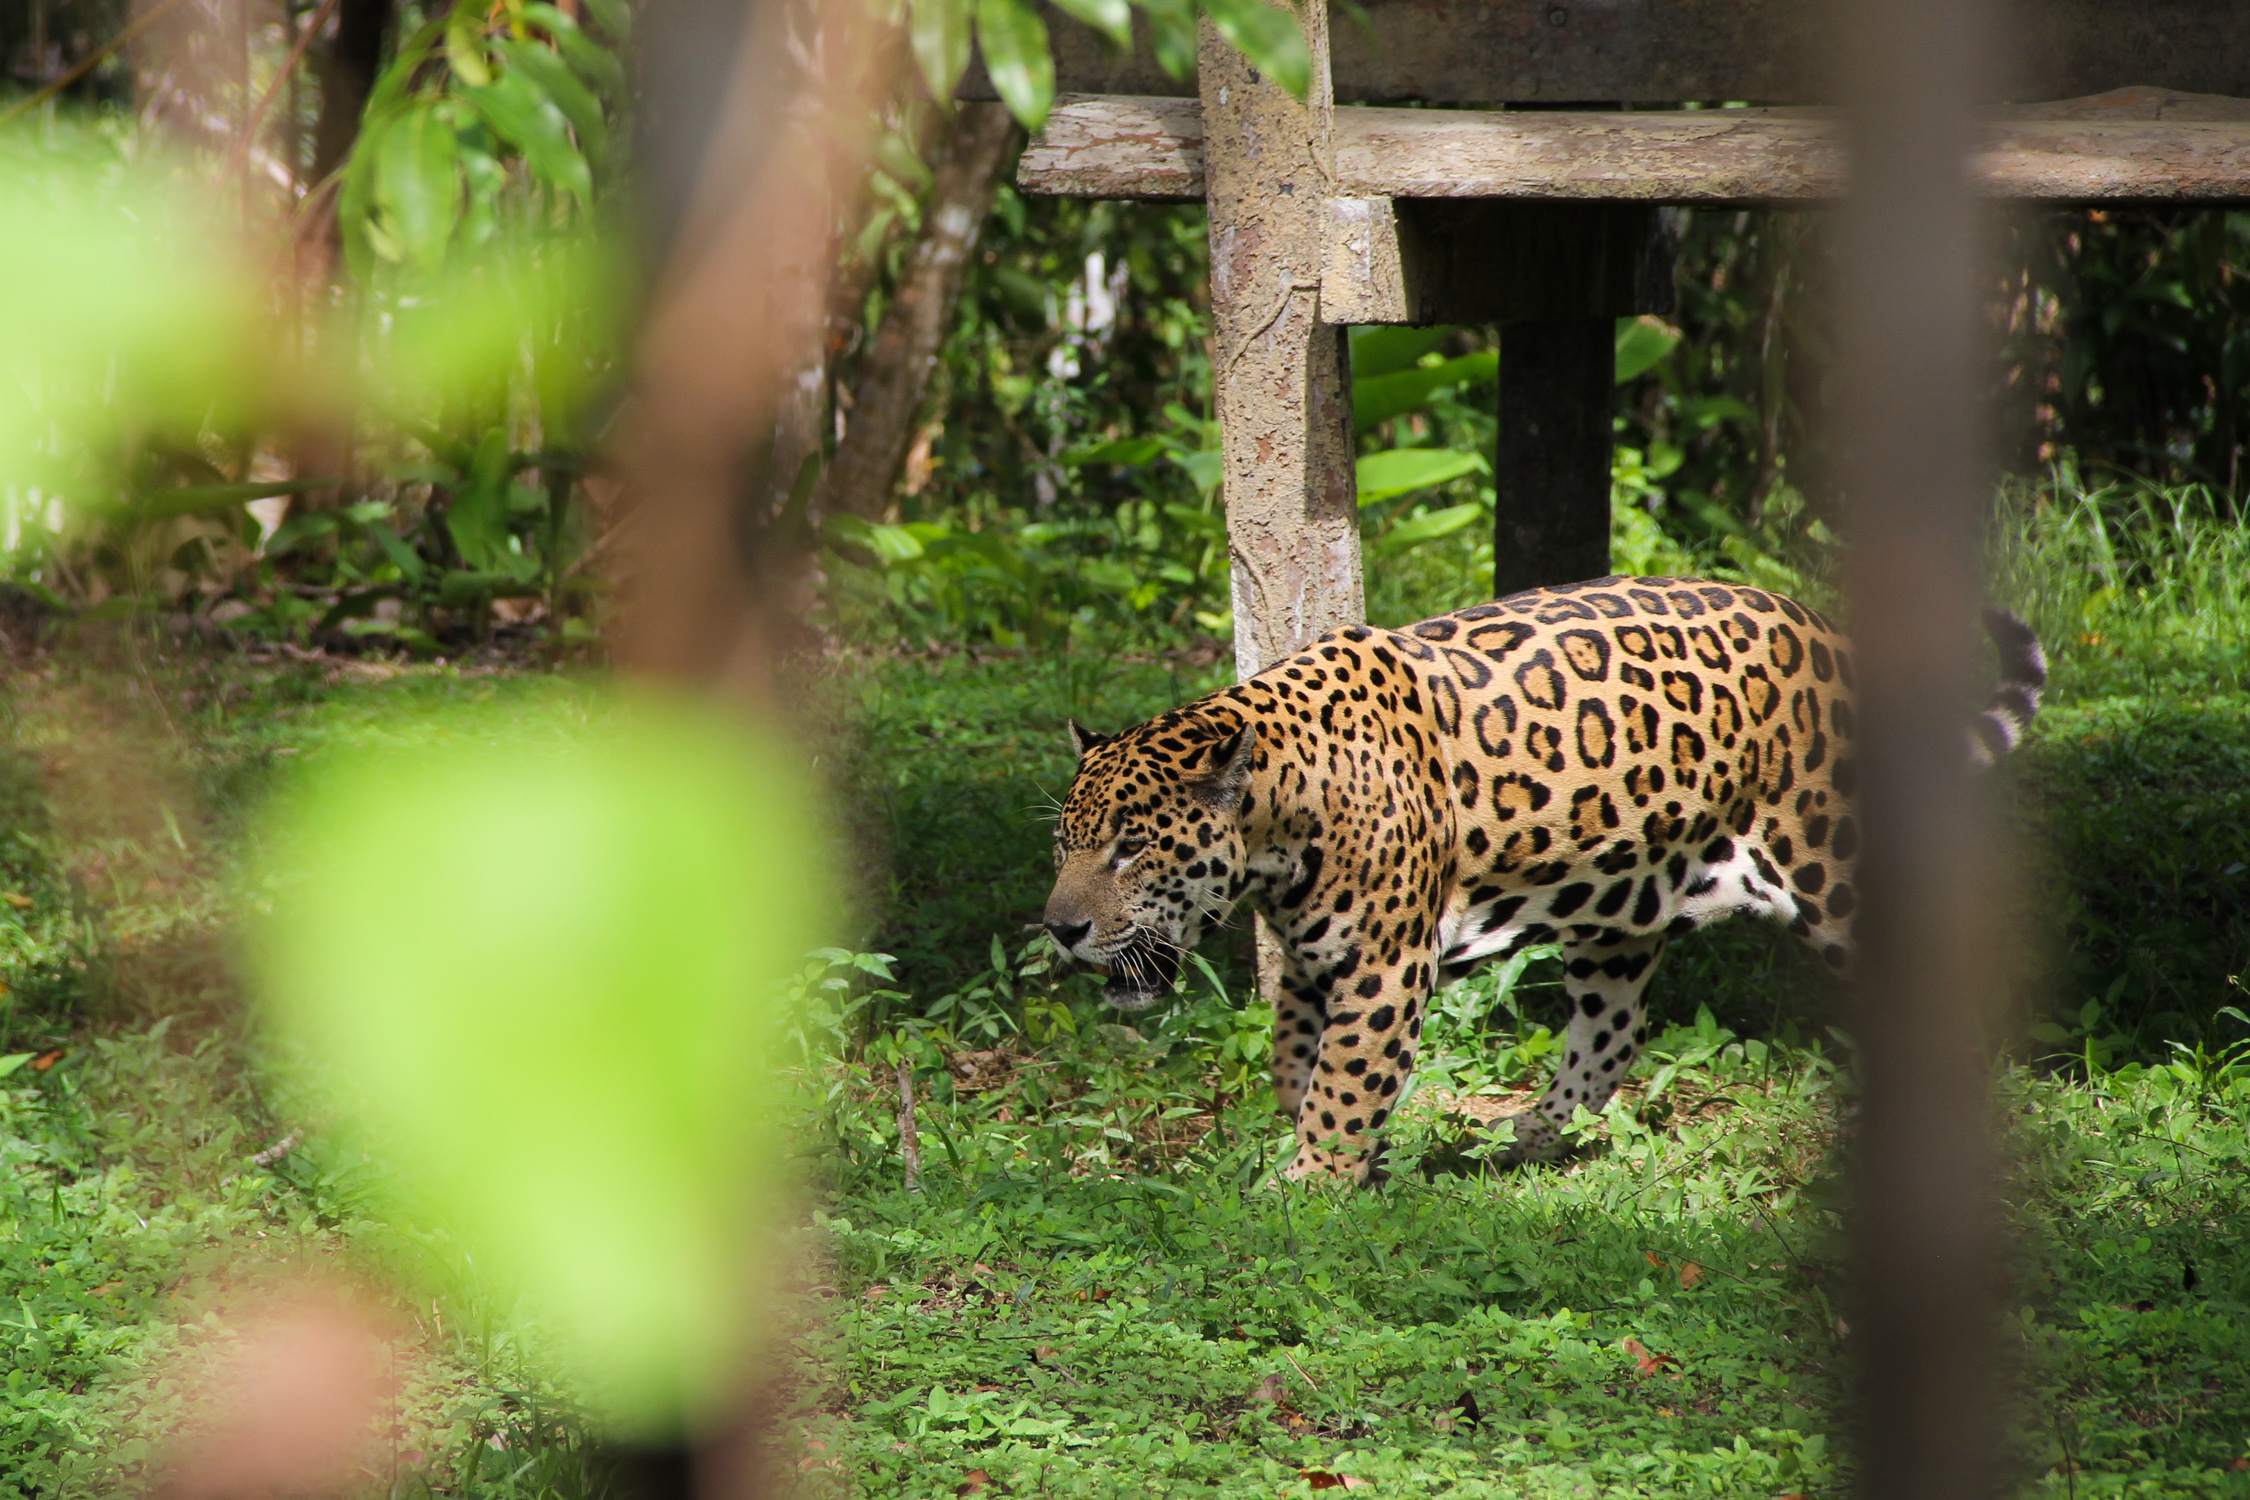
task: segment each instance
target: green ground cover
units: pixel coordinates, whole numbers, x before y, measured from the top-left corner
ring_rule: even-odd
[[[1046,883],[1046,813],[1070,774],[1062,718],[1114,730],[1222,680],[1207,652],[1111,655],[1081,644],[1044,654],[843,655],[799,680],[861,877],[858,944],[897,961],[814,968],[810,986],[837,1003],[809,1129],[822,1179],[823,1296],[790,1403],[799,1468],[813,1488],[874,1495],[1291,1494],[1345,1475],[1385,1493],[1814,1495],[1843,1490],[1836,1153],[1853,1086],[1823,980],[1783,935],[1740,922],[1676,945],[1656,983],[1660,1043],[1571,1167],[1498,1180],[1440,1170],[1458,1128],[1541,1082],[1557,1018],[1544,962],[1480,976],[1443,997],[1385,1193],[1344,1197],[1267,1189],[1281,1135],[1262,1090],[1268,1016],[1245,1003],[1241,939],[1215,942],[1172,1009],[1119,1025],[1085,977],[1049,972],[1030,933]],[[16,661],[0,726],[0,980],[7,984],[0,1104],[0,1495],[144,1488],[152,1442],[224,1344],[226,1318],[290,1267],[330,1267],[416,1289],[385,1294],[418,1356],[373,1487],[453,1495],[597,1494],[608,1484],[560,1392],[442,1245],[375,1213],[365,1161],[319,1131],[263,1169],[248,1158],[302,1122],[245,1024],[229,954],[261,800],[323,750],[427,733],[438,708],[492,696],[530,713],[572,713],[577,686],[544,674],[275,658],[109,657],[85,650]],[[2056,651],[2049,711],[2001,785],[2026,847],[2026,903],[2048,951],[2042,1002],[1997,1077],[2017,1143],[2010,1335],[2024,1374],[2010,1464],[2027,1494],[2250,1495],[2250,1404],[2234,1371],[2250,1322],[2242,1217],[2250,1070],[2239,1055],[2250,953],[2250,637],[2241,528],[2199,523],[2185,548],[2066,512],[2021,520],[1995,588],[2030,612]],[[918,1192],[902,1181],[893,1062],[916,1080],[923,1166]]]

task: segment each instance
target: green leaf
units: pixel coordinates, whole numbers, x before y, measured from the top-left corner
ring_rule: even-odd
[[[1183,453],[1177,452],[1171,455],[1172,461],[1188,473],[1201,493],[1208,494],[1219,486],[1223,478],[1223,453],[1217,448],[1208,448]]]
[[[1036,132],[1042,125],[1052,105],[1055,88],[1054,68],[1045,24],[1025,0],[977,0],[977,37],[990,79],[1002,100],[1025,129]]]
[[[520,151],[532,172],[550,185],[587,203],[591,200],[592,184],[588,164],[568,135],[566,116],[522,72],[510,71],[485,88],[464,87],[461,91],[496,135]]]
[[[1615,343],[1615,383],[1624,384],[1644,373],[1665,358],[1681,339],[1682,333],[1654,316],[1644,316],[1618,319]]]
[[[1149,22],[1150,39],[1156,60],[1169,76],[1183,82],[1193,78],[1196,67],[1197,30],[1194,0],[1141,0],[1141,7]]]
[[[378,522],[371,522],[363,526],[364,533],[376,542],[379,548],[409,582],[419,584],[425,576],[426,568],[422,559],[389,525]]]
[[[484,40],[475,26],[476,7],[456,6],[448,14],[444,45],[448,63],[456,79],[472,86],[484,86],[491,82],[491,73],[486,57]]]
[[[584,0],[584,8],[591,19],[616,42],[623,43],[631,37],[631,16],[625,0]]]
[[[333,534],[338,528],[337,514],[332,511],[318,511],[291,517],[280,526],[266,541],[262,549],[263,556],[275,557],[282,555],[306,539]]]
[[[430,265],[442,260],[461,209],[461,186],[458,143],[451,127],[433,107],[414,108],[399,119],[383,137],[376,167],[375,198],[386,214],[399,252],[411,263]]]
[[[13,1073],[34,1059],[36,1053],[23,1053],[0,1057],[0,1078]]]
[[[455,494],[446,512],[446,526],[462,559],[470,568],[487,572],[503,572],[514,559],[508,548],[507,436],[503,429],[493,428],[484,435],[475,454],[467,481]]]
[[[559,108],[577,134],[579,145],[585,157],[599,160],[607,152],[607,126],[601,106],[594,95],[556,52],[532,42],[506,41],[499,48],[512,68],[522,71]]]
[[[1065,466],[1112,465],[1131,467],[1142,466],[1153,462],[1163,454],[1166,446],[1162,439],[1154,436],[1143,436],[1109,441],[1068,451],[1061,455],[1058,461]]]
[[[934,99],[950,100],[968,63],[970,46],[971,0],[913,0],[910,19],[910,38],[914,56]]]
[[[526,24],[542,32],[553,42],[564,58],[590,86],[612,101],[624,101],[628,92],[627,80],[622,66],[613,53],[589,35],[569,16],[542,0],[534,0],[522,7],[522,17]]]
[[[1486,384],[1497,379],[1498,351],[1484,350],[1431,366],[1412,368],[1353,382],[1355,432],[1365,432],[1389,420],[1421,408],[1443,390],[1458,386]]]
[[[1054,0],[1057,8],[1100,31],[1119,49],[1129,51],[1132,46],[1131,11],[1125,0]]]
[[[1355,381],[1413,369],[1423,355],[1437,349],[1455,330],[1449,324],[1435,327],[1373,326],[1355,327],[1350,330],[1350,370]]]
[[[1360,457],[1355,466],[1359,505],[1366,506],[1407,493],[1427,489],[1473,473],[1488,472],[1488,464],[1480,454],[1440,448],[1402,448]]]
[[[1220,35],[1266,77],[1300,101],[1306,97],[1310,81],[1310,56],[1292,11],[1283,6],[1269,5],[1263,0],[1201,0]]]

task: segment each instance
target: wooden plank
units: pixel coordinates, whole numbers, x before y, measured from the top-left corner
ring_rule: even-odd
[[[1143,96],[1065,96],[1058,98],[1042,130],[1028,144],[1018,162],[1017,184],[1027,191],[1053,196],[1158,200],[1201,200],[1205,195],[1205,148],[1203,112],[1199,100]]]
[[[1691,101],[1820,102],[1833,96],[1821,73],[1830,52],[1827,0],[1368,0],[1331,8],[1335,98],[1341,103],[1677,103]],[[2013,65],[2000,96],[2028,100],[2089,95],[2137,83],[2208,94],[2250,95],[2250,6],[2227,0],[2024,0],[2010,21],[2008,48]],[[1195,81],[1173,79],[1158,67],[1137,11],[1135,50],[1121,53],[1090,27],[1044,5],[1061,92],[1195,96]],[[980,64],[973,64],[959,94],[966,99],[995,97]]]
[[[1489,112],[1355,108],[1335,113],[1337,195],[1346,197],[1626,200],[1688,204],[1810,205],[1836,200],[1844,187],[1844,159],[1836,118],[1821,111],[1768,109],[1608,112]],[[1990,197],[2064,203],[2250,202],[2250,104],[2138,89],[2096,99],[1996,112],[1974,166],[1980,190]],[[1194,101],[1074,97],[1060,100],[1047,128],[1023,155],[1018,180],[1026,191],[1098,198],[1198,198],[1202,119]]]

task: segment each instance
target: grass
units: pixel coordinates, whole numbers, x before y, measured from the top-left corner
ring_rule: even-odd
[[[1262,1090],[1268,1016],[1245,1002],[1241,939],[1215,944],[1173,1008],[1121,1025],[1084,977],[1051,972],[1027,933],[1046,888],[1046,811],[1070,775],[1062,719],[1113,730],[1216,685],[1228,667],[1202,658],[958,653],[845,656],[800,685],[861,864],[865,945],[898,957],[811,973],[844,1000],[811,1129],[824,1182],[825,1288],[790,1398],[800,1472],[816,1490],[887,1495],[1275,1494],[1368,1480],[1383,1494],[1840,1494],[1850,1481],[1842,1450],[1834,1157],[1852,1098],[1848,1050],[1829,1031],[1826,983],[1783,934],[1737,922],[1677,945],[1657,977],[1655,1058],[1586,1135],[1583,1160],[1502,1181],[1444,1173],[1458,1128],[1543,1082],[1558,1012],[1545,959],[1446,993],[1382,1195],[1283,1194],[1265,1187],[1282,1137]],[[396,1494],[596,1496],[616,1485],[537,1357],[445,1247],[379,1214],[366,1161],[319,1131],[264,1169],[247,1159],[300,1124],[288,1087],[246,1029],[229,951],[262,802],[298,764],[327,750],[428,734],[437,708],[489,696],[524,714],[573,712],[578,686],[538,674],[239,657],[172,660],[87,647],[19,662],[0,715],[0,1057],[24,1057],[0,1084],[0,1495],[145,1490],[157,1447],[249,1309],[310,1268],[358,1279],[396,1322],[415,1369],[367,1486]],[[2141,492],[2012,500],[1994,591],[2028,610],[2055,650],[2054,688],[2042,724],[2003,778],[2054,998],[1997,1076],[2017,1145],[2010,1334],[2024,1382],[2009,1454],[2014,1489],[2036,1495],[2250,1495],[2250,1411],[2234,1369],[2250,1323],[2250,1259],[2241,1254],[2250,1074],[2236,1051],[2250,957],[2250,636],[2243,527]],[[923,1165],[918,1192],[903,1182],[892,1061],[916,1079]]]
[[[169,1432],[194,1419],[197,1398],[247,1319],[309,1277],[358,1285],[395,1327],[404,1387],[378,1446],[384,1487],[476,1495],[599,1494],[607,1480],[555,1389],[444,1246],[376,1214],[366,1162],[349,1144],[315,1132],[264,1167],[249,1159],[297,1126],[285,1079],[264,1063],[243,1014],[227,949],[230,927],[251,896],[239,877],[259,804],[298,755],[421,732],[441,705],[505,694],[533,713],[574,692],[569,683],[441,670],[218,658],[167,661],[95,648],[16,663],[1,740],[0,981],[6,982],[0,1124],[0,1495],[141,1492]]]

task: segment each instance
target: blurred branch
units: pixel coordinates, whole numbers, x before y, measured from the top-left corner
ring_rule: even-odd
[[[336,10],[339,0],[321,0],[320,5],[307,20],[273,80],[259,100],[241,130],[240,137],[219,178],[221,192],[236,177],[254,151],[258,133],[270,109],[301,63],[313,38]]]
[[[898,293],[889,306],[865,362],[866,374],[854,393],[851,419],[821,486],[820,510],[880,517],[907,450],[980,233],[1018,138],[1007,109],[995,104],[961,104],[936,169],[921,234],[904,268]]]
[[[685,204],[657,204],[655,230],[669,247],[644,322],[633,396],[620,422],[619,465],[637,522],[619,537],[626,559],[617,659],[626,669],[661,678],[722,684],[753,695],[763,689],[766,614],[774,611],[746,523],[767,490],[764,478],[789,340],[773,301],[758,291],[827,240],[826,185],[863,173],[869,121],[893,85],[878,23],[844,0],[833,0],[819,11],[820,43],[793,85],[778,65],[786,19],[775,6],[752,13],[724,102],[709,108],[666,90],[693,91],[708,65],[702,60],[677,81],[660,74],[661,62],[695,55],[680,39],[648,51],[643,94],[674,101],[673,124],[644,145],[658,184],[692,178],[694,192]],[[796,90],[818,127],[785,150],[786,100],[766,96],[785,88]],[[715,121],[711,140],[694,139],[681,127],[698,120]]]

